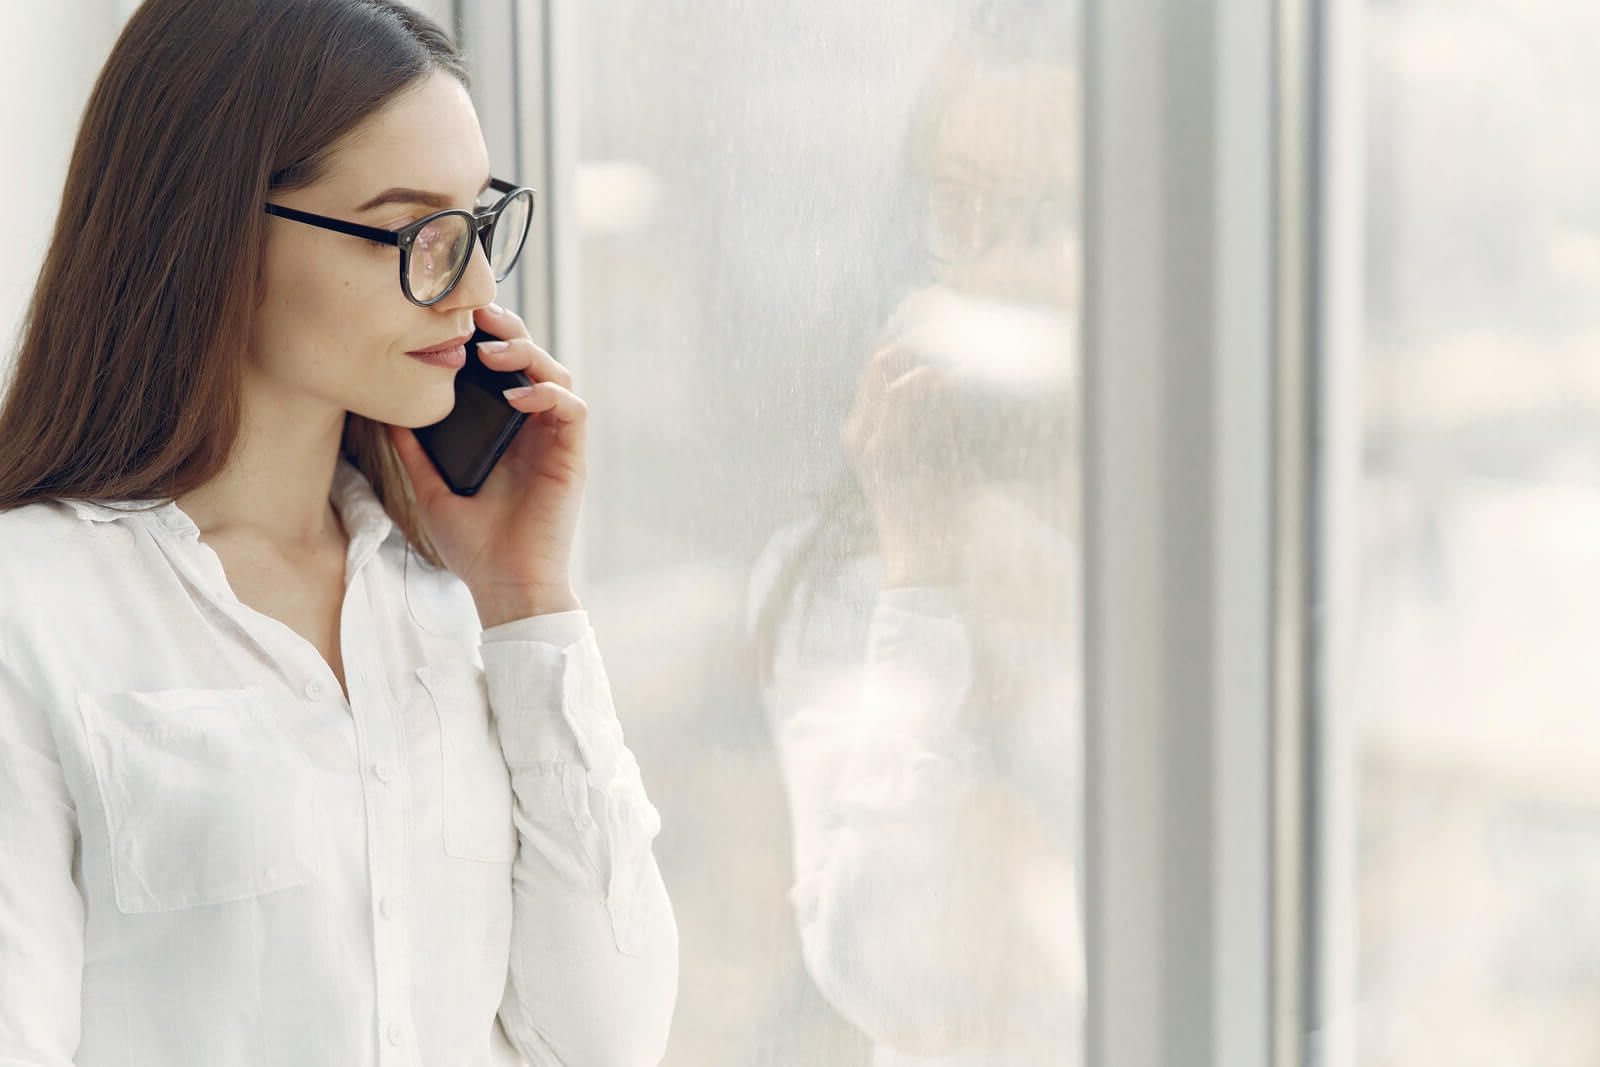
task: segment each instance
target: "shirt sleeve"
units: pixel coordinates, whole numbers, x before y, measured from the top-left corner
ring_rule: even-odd
[[[1041,1031],[1069,999],[1080,965],[1075,915],[1071,860],[1032,827],[1038,820],[987,755],[975,722],[1002,709],[973,707],[974,670],[969,631],[950,590],[885,590],[872,609],[864,654],[857,663],[821,665],[784,660],[766,690],[790,801],[796,877],[791,896],[806,966],[828,1002],[871,1037],[912,1055],[939,1056]]]
[[[7,1067],[70,1067],[79,1042],[84,933],[84,907],[72,874],[77,839],[76,816],[44,709],[24,691],[16,672],[16,660],[0,642],[0,1065]]]
[[[646,1067],[662,1060],[677,993],[678,943],[676,923],[651,846],[661,823],[644,790],[637,761],[625,745],[600,653],[586,613],[580,611],[523,620],[485,631],[482,652],[492,706],[515,794],[514,817],[522,843],[513,870],[514,909],[510,975],[499,1017],[509,1037],[530,1063],[583,1067]]]

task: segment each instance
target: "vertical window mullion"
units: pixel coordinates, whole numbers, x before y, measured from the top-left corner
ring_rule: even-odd
[[[1274,171],[1272,10],[1267,0],[1122,0],[1091,4],[1087,42],[1086,510],[1088,769],[1086,895],[1089,966],[1089,1063],[1095,1067],[1171,1064],[1258,1067],[1269,1062],[1272,792],[1270,787],[1273,542],[1272,448]]]
[[[1346,694],[1356,673],[1354,626],[1361,539],[1356,507],[1361,490],[1363,427],[1360,380],[1364,358],[1365,188],[1366,152],[1363,53],[1366,48],[1364,2],[1316,2],[1313,44],[1319,105],[1314,135],[1313,177],[1322,193],[1310,208],[1316,227],[1312,281],[1316,435],[1317,449],[1310,458],[1318,490],[1315,523],[1311,534],[1318,626],[1314,631],[1310,726],[1313,742],[1308,749],[1309,789],[1308,948],[1305,962],[1308,1046],[1304,1062],[1320,1067],[1351,1067],[1355,1062],[1356,959],[1358,946],[1356,914],[1357,736]]]

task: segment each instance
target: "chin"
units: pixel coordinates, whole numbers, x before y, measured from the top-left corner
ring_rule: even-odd
[[[441,407],[435,407],[406,419],[390,420],[396,425],[414,429],[435,424],[450,414],[454,407],[454,397],[452,393],[448,403]]]
[[[455,403],[454,387],[452,382],[442,390],[427,390],[398,402],[381,406],[374,405],[362,410],[351,408],[352,412],[365,416],[371,419],[400,427],[413,429],[432,425],[442,420],[453,410]]]

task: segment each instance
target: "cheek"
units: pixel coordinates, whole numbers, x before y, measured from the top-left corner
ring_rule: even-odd
[[[331,251],[314,242],[296,244],[286,241],[268,249],[253,336],[255,359],[270,371],[324,375],[350,363],[351,353],[385,347],[399,309],[390,306],[396,301],[404,302],[396,282],[398,267],[351,238],[352,249]]]
[[[398,250],[370,250],[352,238],[353,249],[329,249],[308,242],[315,255],[292,246],[271,250],[263,269],[261,295],[252,332],[251,361],[263,376],[290,391],[382,421],[415,427],[435,422],[449,412],[454,400],[452,376],[406,358],[404,342],[439,336],[437,317],[407,302],[398,283]]]

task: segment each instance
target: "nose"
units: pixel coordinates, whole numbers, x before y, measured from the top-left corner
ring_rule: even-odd
[[[445,298],[433,306],[434,310],[460,312],[463,308],[473,310],[493,302],[497,291],[497,284],[482,241],[474,238],[468,265],[457,284]]]

